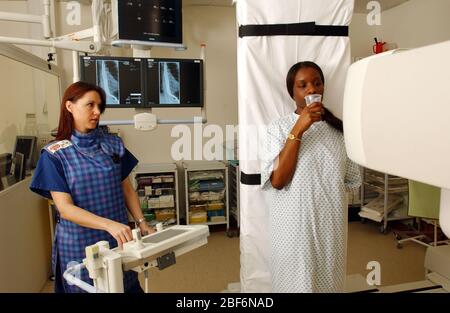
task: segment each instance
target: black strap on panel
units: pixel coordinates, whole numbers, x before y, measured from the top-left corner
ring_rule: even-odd
[[[341,36],[348,37],[349,31],[348,26],[328,25],[318,25],[314,22],[305,22],[303,23],[284,24],[248,25],[241,25],[239,28],[239,36],[240,38],[248,36]]]
[[[444,287],[441,285],[438,285],[434,286],[420,288],[407,290],[395,292],[393,293],[414,293],[427,291],[439,289],[441,289]]]
[[[241,171],[240,178],[241,183],[247,185],[260,185],[261,183],[261,175],[259,174],[247,174]]]

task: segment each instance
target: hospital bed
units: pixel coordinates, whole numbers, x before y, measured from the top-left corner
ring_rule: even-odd
[[[176,225],[169,228],[142,237],[138,228],[133,230],[133,240],[124,244],[122,249],[116,248],[110,249],[108,242],[104,241],[99,242],[91,246],[86,247],[86,257],[81,264],[77,264],[67,269],[63,276],[69,282],[90,293],[119,293],[124,292],[123,279],[123,272],[131,270],[139,273],[143,272],[145,275],[145,291],[148,292],[148,270],[153,267],[157,267],[161,270],[176,263],[176,257],[200,247],[206,244],[209,233],[209,229],[207,225]],[[88,269],[90,278],[95,282],[93,286],[79,279],[76,274],[84,268]]]

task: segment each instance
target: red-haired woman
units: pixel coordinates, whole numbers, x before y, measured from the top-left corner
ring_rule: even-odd
[[[128,175],[139,161],[126,149],[119,137],[106,134],[98,128],[100,116],[105,111],[105,93],[100,87],[83,82],[77,82],[68,87],[62,99],[59,125],[56,140],[43,149],[30,186],[31,190],[46,198],[54,200],[58,213],[52,257],[53,270],[55,274],[55,292],[82,292],[79,288],[69,284],[61,277],[71,262],[81,263],[85,255],[85,247],[106,239],[112,247],[132,240],[132,234],[128,222],[127,208],[137,222],[142,232],[153,232],[144,219],[137,196],[131,185]],[[135,272],[124,272],[124,292],[142,292]],[[91,284],[87,271],[82,270],[81,279]]]

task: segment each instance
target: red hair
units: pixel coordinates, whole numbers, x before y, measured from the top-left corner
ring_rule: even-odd
[[[75,83],[74,83],[67,88],[63,96],[61,104],[59,123],[56,140],[68,140],[70,139],[74,129],[74,122],[73,118],[72,113],[67,110],[66,105],[67,101],[75,102],[84,96],[87,92],[92,91],[96,91],[99,95],[101,99],[100,108],[101,113],[105,112],[106,101],[106,97],[105,93],[102,88],[92,84],[80,81]]]

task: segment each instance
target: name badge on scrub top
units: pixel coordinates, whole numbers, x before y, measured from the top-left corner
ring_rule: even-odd
[[[66,140],[62,140],[46,148],[49,152],[53,154],[59,150],[69,147],[73,145],[70,141]]]

